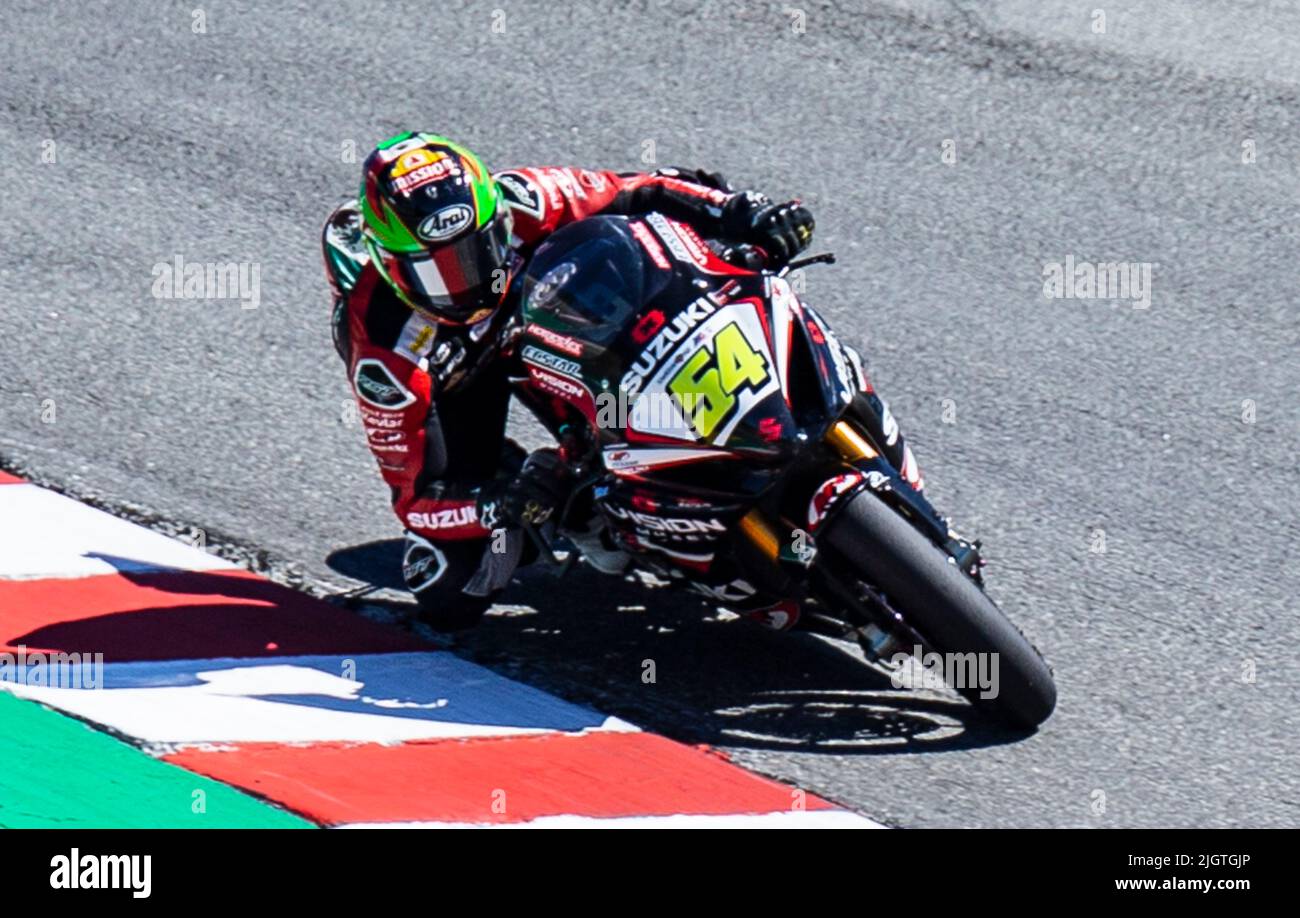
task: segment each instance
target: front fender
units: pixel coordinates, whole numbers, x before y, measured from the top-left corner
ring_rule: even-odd
[[[885,503],[912,523],[939,546],[944,544],[951,538],[947,521],[940,516],[926,498],[912,487],[865,432],[845,417],[831,425],[826,439],[851,469],[830,478],[815,492],[809,506],[809,531],[815,535],[816,530],[824,526],[851,497],[865,489],[870,489]]]

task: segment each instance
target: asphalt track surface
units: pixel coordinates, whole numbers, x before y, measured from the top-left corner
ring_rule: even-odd
[[[346,423],[347,385],[331,346],[316,232],[331,203],[354,188],[358,166],[344,156],[410,125],[458,136],[496,166],[552,163],[641,169],[652,140],[657,164],[706,165],[774,195],[801,196],[818,215],[817,250],[836,250],[840,264],[809,271],[805,295],[859,346],[915,446],[936,504],[988,546],[990,590],[1056,668],[1058,713],[1032,738],[998,734],[946,696],[898,692],[842,649],[813,638],[759,634],[690,600],[578,572],[562,582],[530,572],[460,651],[491,666],[680,739],[723,746],[742,762],[900,826],[1296,825],[1299,821],[1296,511],[1300,506],[1300,320],[1296,319],[1300,7],[1288,2],[1131,2],[1107,11],[1106,33],[1096,35],[1087,2],[714,4],[238,4],[205,1],[206,33],[193,32],[192,3],[5,3],[0,102],[0,456],[51,483],[239,540],[313,582],[351,586],[326,563],[386,579],[392,546],[355,549],[399,534],[359,429]],[[190,261],[255,261],[261,268],[261,302],[155,300],[151,267],[179,255]],[[1043,266],[1066,259],[1153,263],[1152,304],[1043,297]],[[656,661],[657,683],[642,683],[642,660]],[[794,32],[792,6],[804,7],[806,31]]]

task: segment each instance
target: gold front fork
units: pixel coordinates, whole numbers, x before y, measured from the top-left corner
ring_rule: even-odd
[[[775,562],[779,556],[779,538],[775,530],[759,510],[755,508],[742,517],[739,524],[742,532],[766,558]]]
[[[876,458],[879,454],[865,439],[844,420],[839,420],[827,431],[826,440],[831,445],[847,460],[851,461]]]

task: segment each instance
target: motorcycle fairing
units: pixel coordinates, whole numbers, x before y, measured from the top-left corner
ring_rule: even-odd
[[[818,442],[849,404],[858,384],[852,365],[819,315],[799,301],[787,279],[731,267],[673,228],[673,222],[656,215],[642,218],[596,216],[560,230],[538,249],[525,274],[522,325],[516,351],[526,369],[523,391],[557,437],[567,425],[578,424],[597,447],[606,477],[596,488],[596,504],[612,531],[631,549],[650,552],[694,572],[702,571],[742,515],[779,479],[790,458],[807,442]]]

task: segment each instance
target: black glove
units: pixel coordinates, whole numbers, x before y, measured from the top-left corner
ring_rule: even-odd
[[[557,451],[553,449],[541,449],[529,455],[518,473],[511,478],[495,481],[481,488],[477,500],[477,511],[480,524],[487,529],[517,528],[526,524],[541,525],[566,501],[570,488],[570,475],[567,467]]]
[[[724,207],[722,216],[723,232],[729,238],[760,247],[767,256],[768,268],[781,268],[809,245],[815,225],[812,213],[797,200],[777,205],[763,194],[751,191],[737,194]]]

